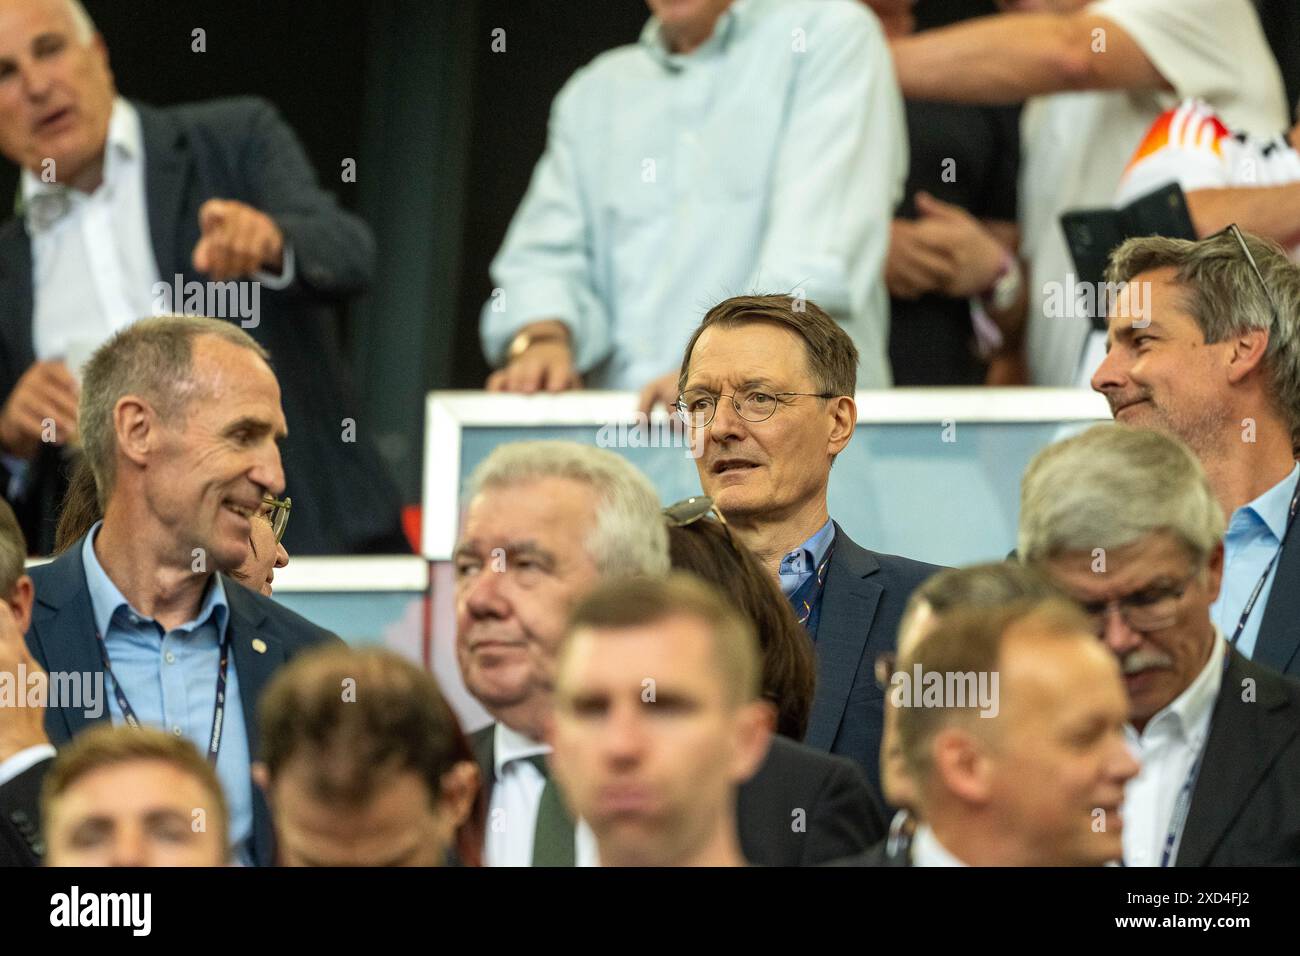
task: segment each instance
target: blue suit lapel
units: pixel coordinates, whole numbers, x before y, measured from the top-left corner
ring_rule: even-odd
[[[27,639],[29,647],[36,658],[51,673],[80,674],[83,688],[88,679],[98,681],[103,673],[102,659],[97,646],[93,611],[81,556],[83,537],[50,565],[37,570],[36,602]],[[67,706],[48,709],[46,716],[46,729],[52,742],[58,745],[66,742],[96,721],[110,719],[106,698],[98,718],[86,717],[85,708]],[[106,679],[102,686],[105,695],[112,692]]]
[[[279,638],[260,627],[265,621],[265,614],[245,588],[227,577],[225,581],[227,598],[230,608],[230,635],[232,662],[238,676],[241,706],[247,734],[250,758],[255,762],[260,756],[260,731],[257,716],[257,704],[271,677],[286,660],[285,648]],[[253,836],[252,855],[258,866],[274,865],[274,845],[273,826],[265,798],[259,787],[253,786]]]
[[[1300,581],[1300,529],[1293,529],[1290,542],[1282,551],[1267,604],[1264,609],[1256,644],[1251,660],[1291,676],[1300,676]]]
[[[833,556],[827,573],[816,646],[817,668],[816,692],[805,741],[810,747],[827,752],[831,750],[865,651],[868,647],[872,626],[883,588],[869,578],[879,569],[879,562],[867,551],[856,545],[836,524]]]

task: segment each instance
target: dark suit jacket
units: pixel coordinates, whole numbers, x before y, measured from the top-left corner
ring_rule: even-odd
[[[185,281],[206,281],[189,260],[199,238],[198,209],[209,198],[235,199],[256,207],[274,218],[295,253],[295,281],[283,291],[260,288],[260,324],[246,330],[271,352],[290,433],[282,448],[288,493],[295,499],[285,546],[297,553],[407,552],[400,526],[398,493],[369,440],[374,424],[360,419],[336,341],[336,306],[367,288],[373,272],[374,242],[363,221],[339,209],[330,195],[320,188],[300,143],[269,102],[241,97],[159,109],[137,103],[144,139],[148,224],[161,280],[171,288],[178,273]],[[0,225],[0,402],[7,398],[23,371],[35,361],[32,333],[33,299],[31,244],[22,219],[12,219]],[[66,485],[61,451],[48,445],[29,472],[29,489],[14,505],[34,553],[50,554],[58,506]],[[344,418],[356,420],[355,441],[343,441]],[[8,475],[0,464],[0,493],[7,493]]]
[[[39,815],[39,799],[42,782],[52,760],[47,759],[35,765],[0,787],[0,867],[39,865],[44,852]]]
[[[238,675],[241,703],[251,755],[259,752],[257,701],[276,669],[301,652],[339,638],[280,605],[226,577],[225,588],[230,611],[228,623],[232,661]],[[55,561],[31,570],[36,586],[36,599],[27,641],[32,654],[47,672],[99,673],[104,669],[97,641],[92,606],[81,557],[82,538]],[[81,707],[47,709],[45,725],[50,740],[57,748],[97,721],[87,718]],[[259,788],[254,786],[252,855],[260,866],[274,863],[273,831],[267,807]],[[21,801],[18,790],[21,777],[0,788],[0,808]],[[24,809],[34,819],[39,819],[34,799]],[[251,643],[258,638],[267,646],[263,653],[255,652]],[[25,782],[33,795],[39,791],[39,780]],[[110,720],[107,706],[99,720]],[[41,764],[40,779],[50,764]]]
[[[860,852],[885,835],[886,821],[882,804],[852,761],[820,753],[787,738],[774,735],[768,754],[755,775],[738,789],[737,822],[743,855],[751,864],[769,866],[809,866]],[[495,785],[493,723],[471,735],[470,742],[488,791]],[[796,831],[795,822],[801,818],[804,828]]]
[[[904,844],[895,852],[890,853],[887,839],[882,839],[863,853],[830,862],[826,865],[832,867],[911,867],[912,863],[909,844]]]
[[[1289,545],[1284,547],[1280,556],[1268,602],[1264,608],[1256,643],[1252,656],[1253,661],[1290,676],[1300,678],[1300,528],[1292,528]]]
[[[1177,856],[1177,866],[1300,865],[1300,681],[1280,676],[1230,649],[1231,656],[1214,709],[1210,732]]]
[[[876,791],[880,792],[879,752],[883,730],[884,691],[875,683],[874,664],[877,655],[895,649],[899,622],[911,592],[940,567],[897,556],[872,552],[858,546],[836,523],[833,552],[825,582],[816,643],[817,672],[815,696],[805,743],[816,749],[846,756],[860,764]]]

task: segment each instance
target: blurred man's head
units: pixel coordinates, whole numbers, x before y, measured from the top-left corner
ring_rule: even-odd
[[[627,579],[602,586],[577,607],[557,665],[552,768],[572,811],[588,823],[596,835],[602,864],[657,866],[740,862],[735,816],[736,788],[758,769],[770,741],[767,713],[758,699],[760,670],[758,646],[750,624],[716,590],[691,575],[674,574],[665,579]]]
[[[264,499],[252,522],[249,540],[249,552],[244,562],[229,573],[239,583],[268,597],[272,595],[275,569],[286,566],[289,558],[287,551],[277,536],[274,523],[277,515],[278,500],[268,495]]]
[[[1018,603],[995,609],[952,610],[902,658],[890,695],[900,699],[897,728],[908,773],[913,779],[921,816],[944,848],[968,865],[1036,866],[1095,865],[1121,858],[1123,784],[1139,770],[1124,741],[1126,705],[1115,661],[1096,641],[1078,610],[1059,598]],[[984,675],[996,694],[994,707],[955,691]],[[937,678],[944,689],[940,706],[923,696],[914,679],[919,672],[923,683]]]
[[[45,172],[44,161],[53,160],[55,181],[70,185],[97,185],[115,92],[106,46],[78,0],[0,0],[0,154],[39,175]]]
[[[496,448],[473,473],[460,539],[453,556],[457,583],[457,657],[466,687],[497,719],[537,740],[550,704],[551,668],[572,607],[603,578],[633,574],[662,575],[669,567],[667,539],[657,495],[647,479],[628,462],[612,452],[564,441],[511,443]]]
[[[249,553],[249,538],[266,494],[278,495],[285,485],[278,444],[287,434],[278,382],[269,365],[267,352],[233,323],[208,318],[165,316],[141,320],[116,334],[95,352],[84,369],[79,417],[83,445],[106,517],[111,517],[116,502],[141,535],[155,537],[166,550],[166,561],[190,568],[200,554],[207,569],[228,571],[241,565]]]
[[[29,626],[34,595],[33,581],[25,572],[26,546],[25,538],[14,513],[8,502],[0,498],[0,600],[8,605],[20,632],[25,633]]]
[[[481,842],[478,771],[452,711],[431,675],[387,650],[333,647],[301,655],[278,673],[259,704],[262,756],[252,773],[268,798],[277,833],[280,861],[284,865],[441,866],[453,849],[464,863],[477,865]]]
[[[44,780],[41,804],[48,866],[221,866],[227,862],[229,851],[227,804],[214,769],[189,741],[154,729],[104,725],[87,730],[62,749]]]
[[[1206,665],[1217,635],[1208,610],[1218,596],[1223,569],[1224,516],[1193,453],[1177,439],[1159,432],[1116,425],[1101,425],[1042,450],[1029,465],[1022,482],[1019,540],[1019,558],[1043,569],[1064,592],[1085,606],[1092,628],[1121,663],[1132,722],[1140,731],[1148,720],[1185,691]]]
[[[687,345],[679,377],[680,411],[695,432],[695,446],[703,452],[696,461],[702,487],[729,519],[779,521],[806,509],[810,500],[824,504],[832,460],[850,441],[856,419],[854,396],[858,355],[855,345],[839,325],[814,303],[782,295],[729,298],[709,311]]]
[[[961,568],[946,569],[930,577],[912,592],[900,621],[896,654],[886,655],[877,663],[878,679],[887,684],[898,658],[911,654],[926,635],[941,625],[947,614],[964,609],[998,609],[1017,602],[1042,600],[1060,594],[1046,578],[1034,570],[1018,563],[996,562]],[[883,795],[889,805],[917,810],[913,784],[907,773],[896,729],[897,709],[887,696],[881,752]]]
[[[1242,235],[1259,270],[1257,275],[1236,237],[1227,233],[1197,242],[1159,237],[1131,238],[1113,252],[1106,276],[1108,283],[1123,284],[1109,323],[1107,357],[1092,378],[1092,387],[1106,396],[1117,422],[1167,431],[1189,445],[1202,459],[1213,460],[1229,449],[1234,454],[1248,454],[1253,446],[1244,436],[1249,423],[1267,416],[1292,435],[1300,431],[1300,270],[1275,243],[1247,234]]]

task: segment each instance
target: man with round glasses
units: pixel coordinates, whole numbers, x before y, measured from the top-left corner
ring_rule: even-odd
[[[1018,552],[1020,559],[1043,570],[1090,615],[1097,635],[1120,661],[1129,707],[1128,739],[1143,768],[1128,785],[1122,812],[1125,863],[1142,866],[1300,864],[1300,683],[1252,662],[1236,649],[1242,628],[1222,632],[1210,615],[1224,575],[1224,516],[1202,468],[1188,447],[1161,432],[1116,425],[1100,425],[1039,452],[1023,477]]]
[[[815,646],[817,661],[816,691],[805,742],[814,748],[850,757],[861,764],[873,784],[879,787],[879,753],[883,724],[883,693],[874,681],[873,660],[894,647],[899,621],[910,592],[937,568],[904,558],[871,552],[854,543],[828,515],[827,488],[833,460],[850,442],[858,415],[854,399],[858,352],[848,334],[816,303],[786,294],[732,297],[711,308],[687,346],[681,368],[676,411],[689,428],[703,492],[713,500],[735,537],[755,554],[779,584]]]

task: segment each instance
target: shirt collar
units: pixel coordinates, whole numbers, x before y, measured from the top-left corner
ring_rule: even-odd
[[[700,52],[715,47],[725,50],[737,36],[738,24],[743,24],[755,5],[755,0],[734,0],[720,16],[709,39],[689,55],[672,52],[662,34],[662,26],[659,20],[652,16],[644,26],[638,42],[658,64],[675,71],[683,70],[693,56]]]
[[[519,732],[514,730],[501,721],[497,721],[494,730],[494,775],[496,779],[501,780],[505,766],[513,761],[532,756],[550,754],[551,748],[545,744],[534,740]]]
[[[141,160],[143,154],[143,133],[138,111],[124,97],[115,98],[108,126],[105,149],[103,179],[105,184],[115,183],[125,165]],[[59,183],[47,183],[29,169],[23,168],[20,180],[22,202],[25,207],[34,196],[68,191],[75,202],[78,194]]]
[[[834,526],[832,520],[828,518],[827,522],[798,548],[794,549],[783,556],[778,570],[781,575],[801,576],[815,571],[828,550],[834,535]]]
[[[107,637],[114,615],[124,608],[144,621],[152,621],[148,616],[134,609],[103,569],[94,550],[93,542],[102,524],[102,520],[95,523],[85,537],[82,548],[82,561],[91,602],[95,626],[98,634]],[[219,640],[224,639],[229,620],[229,607],[221,575],[213,573],[198,613],[193,620],[182,625],[178,630],[189,631],[213,621]]]
[[[1237,509],[1231,517],[1235,520],[1238,514],[1250,512],[1269,529],[1276,541],[1281,541],[1285,532],[1289,514],[1290,501],[1300,475],[1300,464],[1297,464],[1283,480],[1250,502]]]
[[[1202,670],[1188,687],[1174,700],[1150,719],[1142,735],[1158,725],[1171,724],[1187,743],[1199,745],[1208,729],[1221,687],[1227,643],[1216,625],[1214,631],[1214,641],[1209,658]]]
[[[940,842],[928,824],[920,823],[917,828],[912,840],[911,853],[913,865],[923,867],[963,867],[967,865],[947,850]]]

